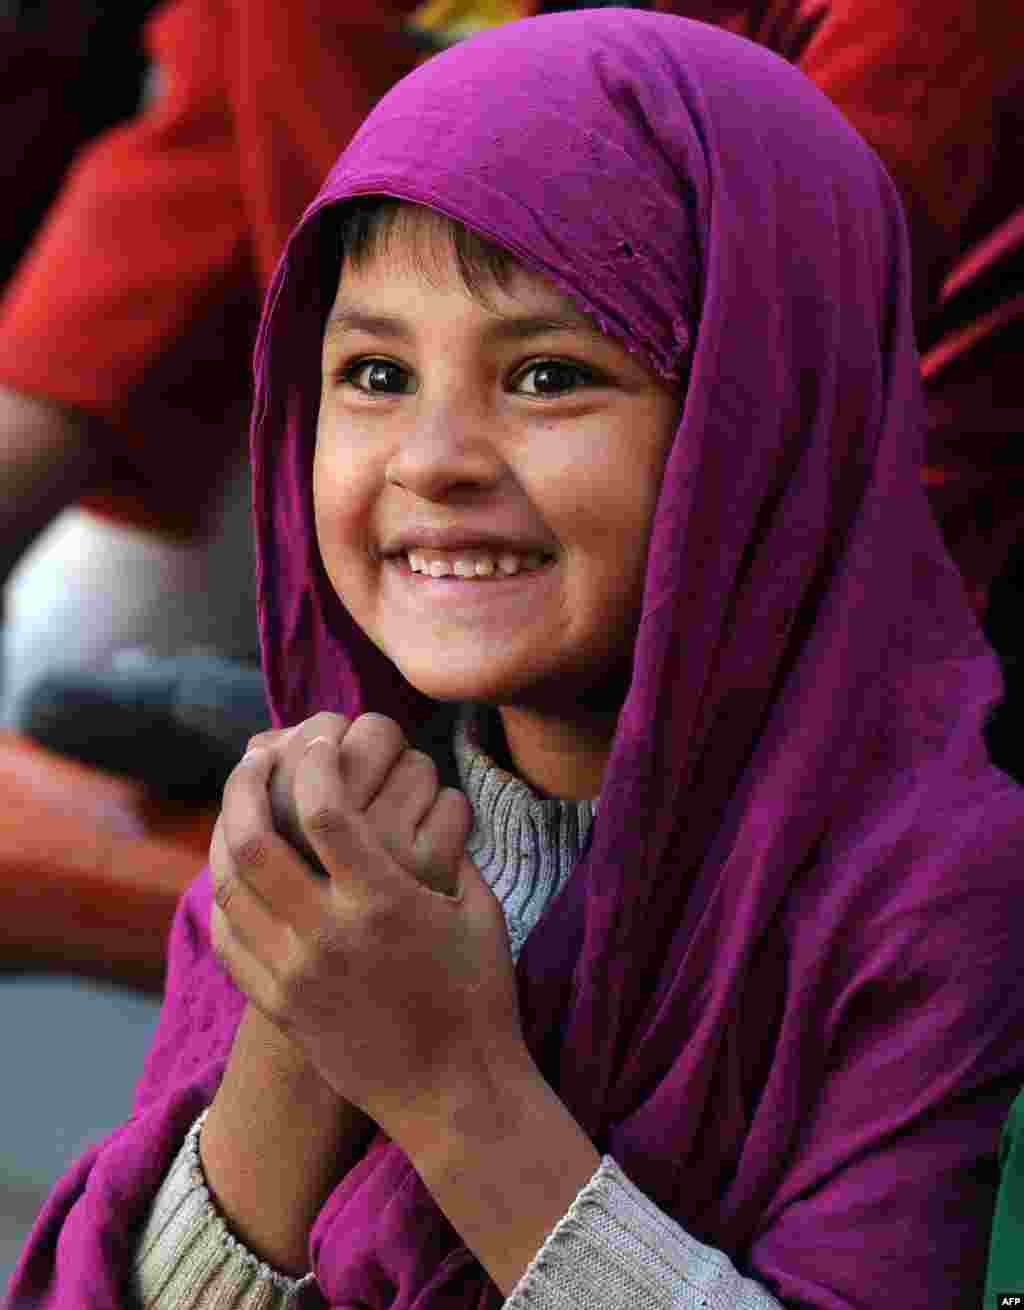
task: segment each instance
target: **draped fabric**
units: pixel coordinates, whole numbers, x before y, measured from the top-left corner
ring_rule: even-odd
[[[515,968],[525,1039],[540,1069],[586,1132],[662,1210],[789,1304],[827,1310],[904,1305],[975,1307],[984,1274],[1000,1128],[1024,1074],[1024,958],[1014,934],[1024,882],[1024,795],[988,761],[981,730],[1002,681],[920,487],[924,413],[912,318],[906,226],[894,186],[877,157],[810,81],[776,55],[718,28],[664,14],[609,9],[533,17],[476,35],[420,66],[382,99],[347,148],[291,238],[267,298],[257,349],[252,445],[262,659],[276,727],[323,711],[388,713],[414,738],[435,710],[353,623],[330,587],[315,540],[311,483],[323,321],[335,289],[326,276],[341,204],[355,195],[385,193],[447,213],[507,247],[687,395],[656,503],[632,671],[588,844],[569,880],[530,934]],[[216,1090],[244,1002],[210,954],[208,870],[185,896],[175,925],[166,1005],[130,1122],[80,1160],[47,1203],[15,1279],[14,1305],[116,1307],[138,1227],[191,1121]],[[446,1220],[400,1149],[381,1134],[324,1205],[311,1234],[311,1262],[329,1305],[363,1310],[498,1307],[501,1294]]]

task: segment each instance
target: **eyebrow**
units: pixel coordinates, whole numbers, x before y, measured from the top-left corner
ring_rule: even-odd
[[[569,311],[563,317],[556,314],[510,316],[503,315],[485,328],[482,335],[486,343],[507,340],[521,340],[552,333],[580,333],[604,341],[604,334],[583,315],[577,315]],[[372,313],[360,306],[342,304],[332,313],[325,326],[324,342],[333,341],[349,332],[357,332],[411,342],[415,334],[410,324],[400,317]]]

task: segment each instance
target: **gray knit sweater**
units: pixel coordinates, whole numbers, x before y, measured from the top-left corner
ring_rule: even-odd
[[[607,1156],[548,1237],[505,1304],[511,1310],[686,1310],[709,1306],[740,1310],[781,1310],[781,1303],[759,1284],[740,1275],[724,1254],[695,1240],[629,1181],[611,1156]],[[155,1200],[135,1255],[134,1290],[142,1310],[285,1310],[319,1303],[312,1273],[301,1279],[287,1278],[260,1261],[231,1235],[205,1183],[197,1144],[205,1113],[192,1127]],[[474,821],[466,849],[503,907],[514,959],[545,907],[567,881],[593,822],[597,801],[566,802],[539,797],[529,786],[498,766],[482,747],[488,712],[466,705],[458,716],[453,743],[459,782],[472,807]]]

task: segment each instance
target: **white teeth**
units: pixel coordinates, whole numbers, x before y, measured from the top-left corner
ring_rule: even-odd
[[[538,552],[532,552],[522,557],[511,552],[503,552],[496,557],[482,557],[474,559],[459,557],[452,559],[428,559],[424,555],[411,550],[406,553],[411,570],[437,578],[454,575],[461,578],[488,577],[498,573],[508,576],[514,575],[522,569],[528,570],[538,568],[544,561],[544,556]]]

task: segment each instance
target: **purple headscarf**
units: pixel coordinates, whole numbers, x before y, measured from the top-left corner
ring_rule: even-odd
[[[981,730],[1002,682],[920,488],[922,418],[904,223],[895,189],[875,155],[799,71],[742,38],[669,15],[607,9],[526,19],[477,36],[426,63],[383,98],[345,152],[292,238],[269,295],[256,357],[257,403],[252,439],[262,653],[276,727],[323,711],[388,713],[412,736],[433,710],[350,620],[327,581],[315,539],[311,487],[322,321],[335,289],[324,280],[341,200],[379,192],[434,207],[494,239],[550,278],[612,335],[688,391],[656,507],[631,685],[619,719],[589,848],[527,941],[516,970],[525,1039],[540,1068],[587,1133],[666,1212],[788,1303],[820,1309],[976,1306],[991,1220],[998,1130],[1024,1075],[1024,951],[1014,929],[1024,902],[1024,793],[989,763]],[[215,1093],[244,1003],[210,952],[208,870],[185,896],[174,929],[167,1001],[130,1122],[81,1159],[52,1195],[23,1259],[14,1294],[31,1305],[117,1307],[140,1224],[189,1124]],[[329,1304],[366,1310],[497,1307],[503,1298],[437,1208],[404,1154],[381,1134],[325,1204],[311,1236],[312,1265]]]

